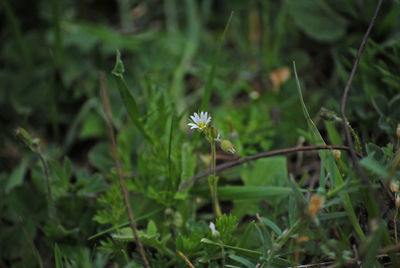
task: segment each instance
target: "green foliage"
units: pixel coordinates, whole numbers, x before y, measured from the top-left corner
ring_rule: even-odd
[[[180,252],[196,267],[284,267],[329,262],[336,266],[352,266],[357,259],[365,268],[388,264],[398,267],[396,255],[390,251],[397,243],[400,224],[395,201],[398,195],[391,191],[399,180],[400,153],[397,131],[400,115],[400,22],[398,1],[385,1],[361,58],[347,101],[346,111],[361,166],[384,203],[384,210],[379,210],[373,195],[369,192],[346,151],[341,151],[340,160],[334,157],[331,150],[292,153],[250,161],[219,173],[217,193],[223,215],[214,218],[209,186],[206,179],[199,179],[180,192],[180,186],[197,174],[210,169],[210,145],[199,133],[188,130],[188,114],[204,110],[210,113],[222,139],[230,140],[236,149],[236,155],[217,150],[217,165],[262,152],[296,146],[346,144],[339,114],[341,97],[359,45],[376,5],[374,0],[199,1],[195,0],[176,1],[88,1],[42,0],[38,1],[2,0],[0,13],[5,19],[0,27],[2,67],[0,73],[0,183],[0,245],[8,245],[0,251],[0,267],[141,267],[142,263],[125,208],[107,129],[112,127],[116,135],[116,148],[140,238],[151,267],[184,267],[189,264],[176,251]],[[99,86],[98,71],[105,73],[111,111],[111,126],[107,125]],[[294,59],[298,68],[279,80],[273,79],[290,69]]]
[[[220,233],[220,238],[223,243],[228,244],[232,244],[234,243],[234,239],[232,235],[232,234],[235,230],[238,224],[238,219],[234,216],[230,215],[228,216],[224,214],[216,219],[216,228]]]
[[[108,191],[104,194],[98,198],[99,204],[103,206],[103,209],[99,209],[93,219],[97,222],[101,224],[110,224],[117,225],[121,224],[127,220],[127,217],[125,213],[125,208],[121,205],[123,201],[122,195],[118,183],[113,183]]]
[[[335,41],[343,37],[346,32],[346,20],[337,13],[324,1],[310,0],[302,1],[290,0],[286,2],[288,11],[296,25],[310,37],[320,41],[329,42]]]

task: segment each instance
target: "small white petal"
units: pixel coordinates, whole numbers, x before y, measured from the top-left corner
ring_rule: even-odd
[[[187,125],[191,126],[191,130],[192,129],[200,128],[195,124],[190,123]]]
[[[215,226],[213,222],[210,222],[209,227],[213,236],[218,236],[220,235],[218,231],[217,231]]]
[[[210,222],[209,227],[210,228],[212,233],[214,233],[216,231],[215,224],[212,222]]]

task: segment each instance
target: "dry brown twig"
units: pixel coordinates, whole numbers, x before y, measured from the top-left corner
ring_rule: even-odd
[[[123,174],[122,175],[120,160],[117,150],[117,146],[113,127],[111,119],[111,112],[108,94],[106,78],[105,74],[101,71],[99,78],[104,109],[109,135],[110,136],[112,153],[115,161],[116,169],[119,179],[120,186],[123,197],[125,207],[127,211],[131,228],[137,244],[138,248],[143,264],[145,268],[151,268],[145,254],[144,248],[139,237],[135,220],[132,211],[130,204],[128,193]]]
[[[350,153],[352,161],[357,170],[361,176],[362,181],[365,183],[369,190],[377,200],[380,207],[380,211],[383,213],[386,206],[383,200],[379,194],[374,188],[372,184],[363,170],[356,155],[354,148],[354,146],[349,127],[349,123],[345,114],[345,111],[348,94],[360,60],[361,55],[365,47],[366,43],[374,25],[381,6],[383,1],[384,0],[379,0],[374,13],[367,30],[363,38],[359,48],[348,80],[345,87],[341,102],[341,112],[342,122],[345,133],[347,145],[351,148]]]
[[[214,172],[218,173],[229,168],[244,164],[244,163],[258,159],[263,158],[284,154],[303,151],[327,150],[331,149],[351,151],[349,147],[345,146],[325,145],[327,146],[304,146],[288,148],[265,152],[249,156],[233,161],[228,162],[217,166],[215,169],[211,169],[205,172],[196,175],[191,178],[183,183],[179,190],[182,191],[189,185],[204,177],[208,176]]]

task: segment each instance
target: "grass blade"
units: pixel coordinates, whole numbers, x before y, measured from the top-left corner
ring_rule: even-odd
[[[221,247],[221,246],[227,249],[231,249],[246,255],[255,257],[262,256],[262,254],[261,252],[247,249],[238,247],[215,242],[205,238],[204,238],[200,240],[202,241],[201,242],[205,244],[212,245],[216,246]]]
[[[265,225],[271,228],[278,236],[282,234],[282,230],[273,222],[267,218],[265,217],[261,217],[259,220]]]
[[[265,186],[223,186],[218,188],[218,196],[220,200],[251,200],[264,199],[273,196],[287,196],[292,193],[292,189],[289,187]],[[208,188],[203,187],[198,189],[192,189],[192,193],[201,195],[208,196],[209,192]]]
[[[63,267],[62,256],[60,250],[56,242],[54,249],[54,255],[56,268],[63,268],[64,266]]]
[[[256,267],[253,263],[246,259],[245,258],[234,255],[229,255],[229,258],[243,265],[248,268],[252,268]]]
[[[344,183],[339,170],[336,164],[333,159],[332,153],[329,151],[318,151],[319,156],[324,164],[325,171],[330,175],[332,182],[334,188],[338,187]],[[302,96],[301,88],[296,69],[295,62],[293,62],[293,66],[300,100],[304,115],[306,119],[309,128],[312,134],[315,145],[326,145],[323,139],[314,123],[311,118],[309,114]],[[343,202],[344,207],[348,215],[349,219],[352,224],[354,229],[358,236],[360,240],[365,240],[365,235],[362,230],[357,219],[355,212],[352,206],[350,198],[347,193],[342,194]],[[329,167],[329,163],[333,163],[333,171]]]
[[[101,231],[96,234],[89,237],[88,240],[91,240],[98,237],[103,235],[114,231],[118,229],[129,225],[129,221],[126,222],[121,224],[117,226],[109,228],[105,230]],[[153,215],[154,215],[163,210],[163,208],[159,208],[146,214],[136,218],[136,222],[140,222],[140,221],[148,218]]]
[[[135,125],[145,138],[152,144],[155,144],[152,138],[148,132],[143,124],[138,107],[137,103],[133,95],[129,90],[127,85],[123,77],[124,69],[123,63],[121,59],[121,55],[118,49],[116,55],[116,63],[112,73],[114,76],[117,83],[117,86],[124,104],[127,110],[130,117]]]

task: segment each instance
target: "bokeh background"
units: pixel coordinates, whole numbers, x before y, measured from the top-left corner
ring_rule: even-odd
[[[101,242],[87,239],[107,227],[116,226],[127,219],[123,209],[117,210],[120,199],[115,177],[100,92],[99,73],[105,72],[111,102],[113,126],[118,134],[118,146],[126,175],[139,181],[127,187],[136,194],[134,213],[139,216],[155,210],[152,220],[165,222],[165,209],[172,207],[186,221],[193,218],[207,221],[211,211],[207,202],[198,210],[183,209],[179,202],[194,202],[197,193],[178,202],[174,197],[180,182],[207,167],[208,148],[199,135],[188,133],[187,120],[189,114],[199,111],[207,86],[211,91],[210,102],[207,106],[215,124],[224,136],[231,139],[239,157],[275,149],[307,144],[307,126],[302,112],[293,72],[293,60],[303,86],[303,95],[312,117],[319,126],[324,137],[326,133],[318,112],[323,106],[339,114],[341,97],[359,45],[376,6],[376,0],[277,0],[273,1],[151,0],[146,1],[130,0],[51,0],[0,0],[0,185],[1,205],[0,266],[33,267],[39,251],[45,267],[54,267],[54,243],[58,244],[67,264],[71,267],[125,263],[117,253],[115,241]],[[363,142],[371,142],[379,146],[396,142],[395,130],[400,117],[400,45],[400,2],[393,0],[384,3],[361,60],[348,100],[347,116]],[[158,144],[150,148],[130,119],[111,72],[115,64],[117,49],[121,52],[125,69],[124,78],[138,105],[145,126]],[[24,127],[32,136],[40,139],[42,151],[49,163],[55,200],[61,225],[50,225],[47,213],[46,191],[42,166],[36,154],[28,150],[15,136],[16,127]],[[276,164],[299,179],[306,173],[305,185],[311,184],[313,175],[320,172],[317,156],[306,157],[301,169],[295,157]],[[259,162],[254,169],[235,169],[222,180],[222,184],[251,184],[252,178],[264,172],[265,165]],[[241,206],[231,200],[223,204],[224,211],[233,213],[241,221],[258,210],[256,206],[248,203]],[[219,164],[235,157],[219,152]],[[182,232],[171,222],[176,230],[164,229],[163,233]],[[99,246],[109,249],[100,254],[97,250]],[[167,257],[171,253],[158,250]],[[174,132],[170,149],[172,125]],[[176,179],[166,182],[172,174]],[[104,215],[108,209],[113,215]],[[213,67],[213,79],[209,80]]]

